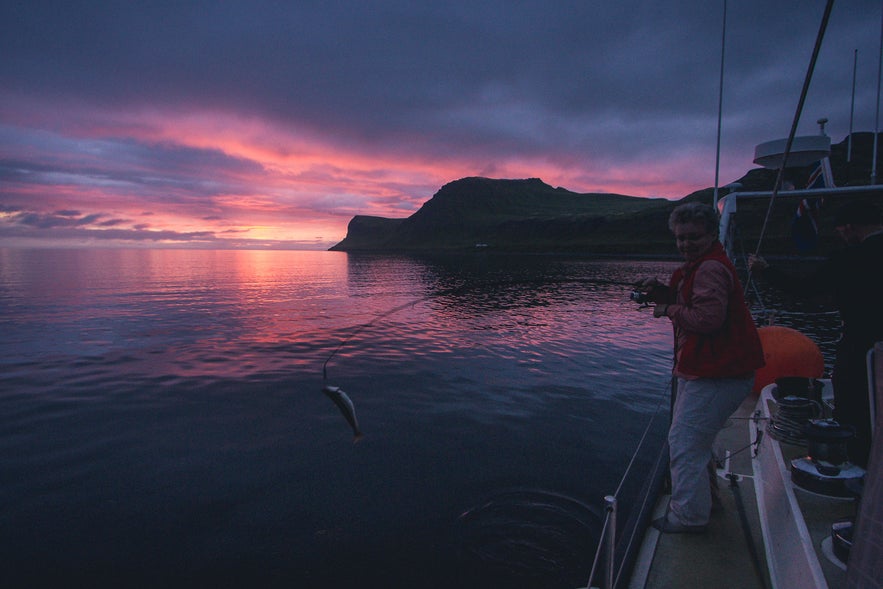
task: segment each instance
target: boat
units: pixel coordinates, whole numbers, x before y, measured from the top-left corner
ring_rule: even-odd
[[[809,338],[786,326],[760,326],[767,364],[758,390],[746,399],[718,436],[715,451],[721,464],[716,473],[723,509],[714,514],[705,534],[659,534],[648,522],[665,514],[669,497],[665,489],[668,445],[661,449],[642,493],[647,493],[625,525],[607,524],[589,586],[652,589],[667,587],[811,588],[820,589],[851,586],[883,587],[880,547],[883,543],[883,434],[874,435],[871,461],[867,472],[849,463],[846,457],[831,463],[812,459],[812,455],[838,448],[835,440],[798,439],[784,431],[798,406],[811,408],[797,425],[801,433],[813,424],[832,424],[833,390],[830,378],[824,376],[821,350]],[[738,212],[750,201],[770,202],[774,192],[740,192],[737,188],[721,199],[721,242],[733,255]],[[827,207],[836,208],[836,202],[851,199],[872,199],[883,208],[883,184],[790,191],[786,199],[824,198]],[[869,355],[869,393],[873,407],[883,407],[883,342],[879,342]],[[781,165],[768,145],[764,144],[762,157],[768,165]],[[826,138],[799,142],[817,149]],[[877,412],[876,431],[883,429],[883,411]],[[855,526],[862,519],[874,521],[876,526]],[[828,151],[821,151],[819,164],[825,167]],[[615,501],[607,496],[608,512],[615,511]],[[847,584],[862,578],[865,584]],[[793,380],[801,383],[795,393]],[[833,465],[836,472],[825,471]]]
[[[718,438],[719,446],[724,449],[724,466],[717,471],[721,486],[729,491],[721,493],[723,510],[713,516],[707,532],[701,535],[662,535],[651,528],[644,536],[641,552],[630,578],[614,586],[653,589],[662,587],[817,588],[846,587],[850,575],[865,578],[864,587],[880,587],[883,580],[879,575],[879,526],[880,484],[876,485],[875,494],[862,501],[860,509],[855,498],[827,495],[795,484],[791,465],[807,456],[805,448],[781,442],[770,434],[768,428],[777,411],[777,384],[766,385],[758,397],[749,397],[732,417]],[[883,474],[883,444],[877,435],[867,480],[879,480]],[[883,403],[883,344],[878,344],[874,354],[877,403]],[[843,530],[851,530],[856,516],[876,519],[878,537],[872,538],[866,525],[864,535],[844,534]],[[652,517],[663,515],[669,496],[662,494]],[[849,558],[849,553],[860,550],[873,551],[873,557],[855,558]],[[870,566],[869,572],[849,571],[850,566]],[[831,389],[829,380],[822,379],[826,400]]]
[[[720,505],[703,534],[661,534],[648,524],[665,514],[670,496],[666,489],[668,445],[660,449],[627,522],[616,521],[617,499],[615,494],[604,498],[608,514],[587,587],[643,589],[706,587],[823,589],[845,587],[883,587],[883,413],[883,342],[878,342],[868,354],[869,394],[871,401],[872,449],[867,471],[848,462],[842,428],[831,419],[833,392],[831,381],[817,365],[818,346],[801,333],[788,327],[768,325],[759,330],[781,328],[797,336],[763,343],[768,368],[754,394],[748,396],[717,437],[715,448]],[[829,210],[846,200],[870,200],[883,207],[883,185],[876,184],[875,162],[870,185],[834,186],[829,159],[831,146],[820,118],[821,134],[795,137],[799,109],[789,137],[759,144],[755,150],[755,163],[779,172],[772,191],[744,191],[736,184],[718,201],[715,187],[715,202],[721,215],[720,240],[736,266],[739,216],[747,214],[751,223],[759,220],[757,209],[766,210],[765,228],[774,203],[788,203],[789,214],[778,225],[790,225],[795,209],[819,198]],[[785,169],[817,163],[822,186],[796,190],[784,184]],[[763,227],[756,236],[758,247],[765,233]]]
[[[823,373],[822,355],[815,343],[790,327],[764,326],[760,328],[768,366],[757,394],[749,396],[718,436],[716,451],[723,465],[716,471],[723,506],[704,535],[662,534],[647,526],[651,520],[664,515],[669,497],[663,490],[655,503],[648,497],[661,488],[660,471],[667,467],[667,446],[661,451],[644,491],[649,495],[621,532],[615,524],[605,527],[605,542],[614,548],[603,557],[609,562],[603,583],[595,573],[595,586],[640,588],[681,587],[837,588],[847,586],[847,578],[864,575],[873,581],[859,586],[882,587],[883,577],[879,568],[883,507],[877,508],[876,528],[857,529],[854,522],[877,505],[883,506],[883,484],[873,485],[874,499],[865,498],[862,482],[883,480],[883,434],[875,436],[872,460],[868,473],[842,459],[837,464],[814,461],[810,455],[836,447],[837,442],[796,439],[781,429],[799,405],[812,409],[798,425],[801,432],[812,424],[832,423],[833,387]],[[738,212],[750,201],[770,202],[774,192],[743,192],[733,190],[720,201],[721,220],[720,235],[726,250],[733,254]],[[822,198],[833,206],[846,199],[871,199],[883,206],[883,185],[874,185],[789,191],[788,199]],[[869,392],[873,406],[883,407],[883,341],[869,357]],[[851,547],[870,543],[877,552],[862,559],[849,558]],[[766,143],[762,156],[769,165],[779,165]],[[794,378],[803,383],[797,393],[786,389]],[[774,329],[784,330],[790,337],[769,339]],[[850,571],[850,567],[867,566],[877,567],[866,573]],[[634,549],[634,557],[616,556],[616,550]],[[803,144],[818,146],[826,142],[815,138]],[[823,151],[819,163],[824,167],[829,152]],[[617,538],[610,530],[614,528],[626,537]],[[836,473],[825,471],[834,464]]]

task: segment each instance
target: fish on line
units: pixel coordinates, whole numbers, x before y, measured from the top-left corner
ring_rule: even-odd
[[[339,387],[327,385],[322,387],[322,392],[331,399],[341,412],[353,430],[354,438],[353,443],[359,442],[364,435],[360,429],[353,402],[345,392]]]

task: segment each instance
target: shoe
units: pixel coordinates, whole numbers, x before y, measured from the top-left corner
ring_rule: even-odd
[[[671,522],[665,517],[660,517],[652,522],[652,526],[656,529],[664,533],[702,533],[706,531],[707,525],[689,525]]]

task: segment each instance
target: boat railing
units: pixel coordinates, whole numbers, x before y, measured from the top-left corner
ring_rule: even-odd
[[[667,394],[661,394],[656,408],[648,420],[646,426],[614,493],[604,497],[605,516],[599,542],[595,552],[587,588],[595,587],[592,583],[598,573],[602,555],[605,555],[602,589],[612,589],[625,586],[629,579],[626,573],[630,571],[637,555],[643,533],[649,523],[650,517],[664,477],[668,469],[668,446],[666,442],[658,452],[649,473],[645,478],[635,506],[630,511],[629,517],[620,531],[617,521],[620,496],[626,482],[633,473],[638,457],[647,452],[646,445],[655,420],[662,414],[663,401],[667,398]]]
[[[851,196],[880,195],[880,186],[872,185],[855,185],[857,186],[833,187],[789,190],[776,193],[772,191],[747,191],[733,190],[718,200],[717,205],[720,219],[719,232],[719,238],[730,258],[734,259],[735,237],[735,216],[738,210],[738,202],[742,201],[762,199],[771,199],[775,196],[781,199],[823,198],[826,202]]]
[[[870,587],[880,587],[879,563],[880,559],[879,547],[883,541],[883,463],[883,444],[880,432],[883,431],[883,416],[880,411],[883,406],[883,341],[877,342],[868,354],[869,391],[873,416],[872,427],[872,448],[854,533],[855,541],[850,551],[847,584],[851,587],[865,586]]]

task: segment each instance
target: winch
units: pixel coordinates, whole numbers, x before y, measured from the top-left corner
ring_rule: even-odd
[[[845,498],[854,496],[847,486],[848,481],[861,479],[865,473],[863,469],[849,462],[846,447],[847,441],[855,435],[854,428],[840,424],[832,419],[815,419],[809,421],[803,429],[808,443],[808,456],[791,460],[791,479],[794,485],[801,489],[825,496]]]
[[[768,432],[771,436],[781,442],[799,446],[807,446],[807,440],[804,429],[809,420],[823,417],[823,408],[821,402],[822,383],[816,379],[804,377],[785,376],[777,378],[773,396],[778,410],[771,417]]]
[[[816,401],[795,395],[789,395],[777,399],[777,411],[770,421],[769,434],[779,441],[799,446],[806,446],[808,442],[805,431],[805,427],[811,420],[820,417],[821,407]]]

